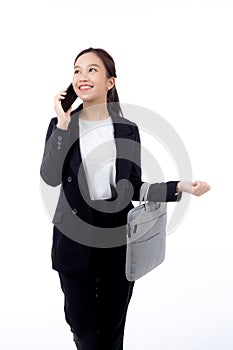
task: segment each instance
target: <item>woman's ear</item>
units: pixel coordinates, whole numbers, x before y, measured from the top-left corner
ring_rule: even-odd
[[[115,85],[115,78],[114,77],[110,77],[112,78],[108,79],[107,90],[111,90]]]

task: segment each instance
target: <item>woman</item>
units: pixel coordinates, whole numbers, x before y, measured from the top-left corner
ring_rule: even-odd
[[[132,200],[139,201],[139,194],[142,183],[140,161],[140,138],[137,124],[123,117],[115,84],[116,73],[113,59],[105,50],[90,48],[79,53],[75,60],[72,85],[77,95],[83,102],[75,111],[64,112],[61,101],[66,97],[66,90],[61,91],[54,97],[56,117],[51,119],[46,136],[45,148],[40,171],[42,177],[47,184],[54,186],[62,184],[59,199],[53,220],[52,268],[58,272],[64,297],[64,307],[65,317],[73,334],[74,342],[79,350],[123,350],[123,338],[127,311],[135,282],[128,281],[125,276],[125,266],[126,246],[125,227],[128,211],[133,207]],[[170,181],[165,183],[157,183],[151,184],[147,197],[149,201],[179,201],[183,191],[199,196],[211,189],[207,183],[200,181],[190,182]]]

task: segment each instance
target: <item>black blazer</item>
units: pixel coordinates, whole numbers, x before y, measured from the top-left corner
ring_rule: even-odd
[[[50,186],[57,186],[61,184],[59,200],[54,214],[53,221],[52,268],[58,271],[76,273],[81,277],[87,274],[93,252],[100,251],[104,252],[106,260],[105,268],[109,275],[124,275],[125,271],[126,236],[125,225],[127,221],[127,213],[133,206],[132,201],[139,201],[140,188],[142,184],[141,175],[141,150],[139,130],[135,123],[118,115],[113,111],[109,111],[113,123],[116,148],[116,188],[112,187],[112,198],[101,202],[101,207],[94,207],[89,195],[88,187],[80,151],[78,117],[83,107],[82,103],[76,110],[72,112],[68,130],[63,130],[56,127],[58,121],[57,116],[51,119],[46,136],[44,152],[40,169],[41,178]],[[155,183],[151,184],[147,197],[149,201],[167,202],[181,200],[181,194],[176,195],[176,186],[178,181],[170,181],[165,183]],[[98,237],[93,228],[99,219],[98,225],[102,227],[104,232],[98,232]]]

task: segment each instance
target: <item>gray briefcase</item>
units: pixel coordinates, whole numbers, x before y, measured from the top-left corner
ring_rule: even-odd
[[[140,190],[140,203],[137,207],[133,208],[128,212],[127,219],[127,239],[126,262],[125,271],[127,280],[134,281],[138,279],[162,263],[165,257],[166,239],[167,209],[167,202],[147,202],[147,195],[150,185],[149,183],[144,182]],[[144,198],[145,203],[141,204]]]

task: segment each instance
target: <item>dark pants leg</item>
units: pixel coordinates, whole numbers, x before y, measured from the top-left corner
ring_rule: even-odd
[[[74,334],[74,340],[79,350],[123,350],[123,337],[127,311],[133,290],[134,282],[130,282],[126,279],[114,279],[97,273],[92,276],[85,279],[81,279],[72,275],[65,275],[59,272],[60,281],[64,296],[64,308],[66,321],[70,326],[71,330]]]

